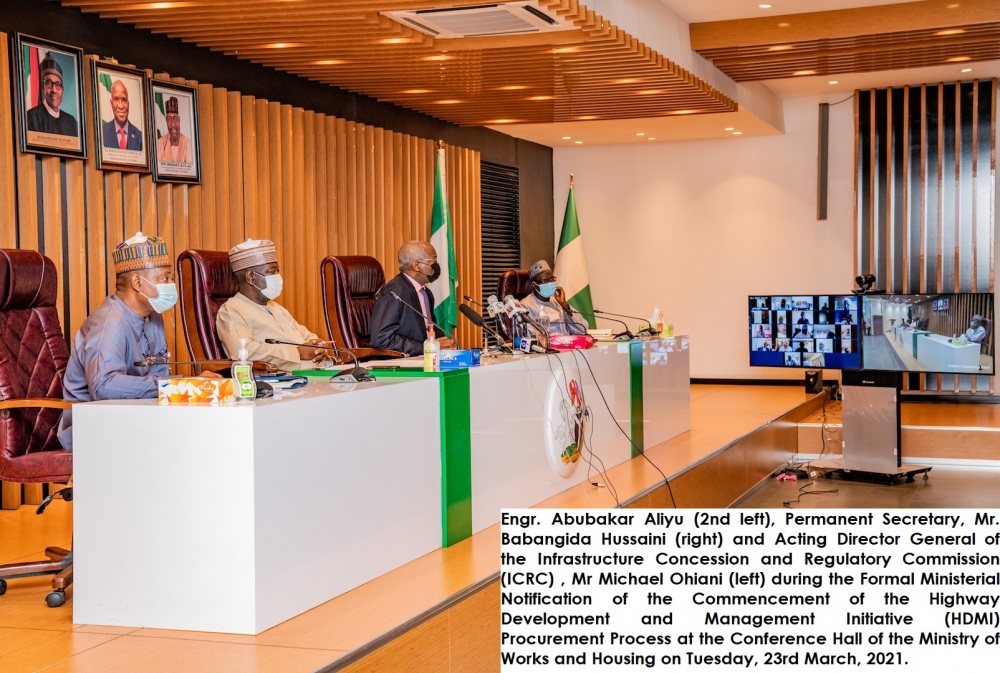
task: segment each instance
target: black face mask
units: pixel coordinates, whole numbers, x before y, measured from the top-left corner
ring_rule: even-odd
[[[440,277],[441,273],[441,268],[438,262],[433,262],[435,263],[428,265],[432,268],[432,273],[427,276],[428,283],[433,283]]]

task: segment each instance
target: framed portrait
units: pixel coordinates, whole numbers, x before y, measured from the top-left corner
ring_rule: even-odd
[[[95,133],[95,145],[98,169],[107,170],[149,172],[151,167],[151,142],[148,124],[149,115],[148,78],[143,71],[95,60],[92,66],[94,97]]]
[[[197,92],[194,88],[157,80],[150,80],[151,117],[150,124],[153,158],[153,169],[154,179],[159,182],[176,182],[199,183],[201,179],[199,131],[197,111]]]
[[[81,49],[21,34],[15,34],[13,38],[14,64],[16,81],[16,113],[22,152],[86,158],[87,149],[83,119],[83,55]]]

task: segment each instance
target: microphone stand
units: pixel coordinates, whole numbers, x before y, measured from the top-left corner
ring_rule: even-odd
[[[513,349],[507,345],[502,336],[494,329],[487,325],[485,317],[464,305],[459,305],[460,312],[475,325],[480,327],[486,331],[489,335],[497,339],[500,350],[513,354]]]
[[[442,327],[433,321],[429,321],[422,311],[417,309],[403,299],[396,293],[390,290],[390,295],[399,302],[421,317],[426,323],[441,330],[444,335],[450,338],[457,343],[458,340],[450,333]]]
[[[347,382],[361,382],[373,380],[368,370],[362,367],[356,355],[352,352],[348,350],[341,350],[336,347],[333,341],[329,341],[330,346],[323,350],[331,350],[336,354],[346,353],[352,357],[355,366],[354,369],[347,373],[343,373],[336,378],[343,376],[351,377],[354,381],[344,381]],[[265,339],[265,343],[273,345],[289,345],[299,347],[322,348],[316,344],[296,343],[283,341],[275,339]]]
[[[645,321],[646,319],[633,316],[608,312],[594,309],[595,314],[606,316],[614,316],[632,319],[640,321]],[[655,336],[661,333],[650,325],[647,331],[650,336]]]
[[[625,327],[625,331],[618,334],[613,335],[613,338],[618,339],[625,337],[630,340],[637,338],[630,330],[627,324],[623,321],[601,315],[590,314],[574,309],[577,313],[589,317],[599,318],[619,323]]]

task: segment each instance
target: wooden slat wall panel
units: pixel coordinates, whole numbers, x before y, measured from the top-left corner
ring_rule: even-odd
[[[166,73],[149,73],[154,77],[198,88],[203,178],[202,185],[154,183],[150,175],[96,170],[94,159],[82,160],[21,154],[16,148],[16,131],[10,118],[9,40],[0,34],[0,246],[39,249],[54,260],[67,290],[59,295],[58,308],[68,339],[115,286],[109,250],[138,230],[165,238],[174,256],[190,248],[226,250],[248,237],[270,238],[276,241],[286,287],[280,301],[307,327],[326,339],[320,292],[319,261],[328,254],[365,254],[378,258],[390,278],[397,272],[396,251],[403,242],[416,238],[428,239],[433,189],[435,142],[247,96]],[[480,295],[479,153],[446,145],[448,182],[459,269],[460,294]],[[165,316],[168,346],[177,361],[188,358],[180,317],[171,312]],[[482,342],[472,325],[460,324],[461,342],[472,347]],[[89,76],[84,78],[86,110],[93,109],[94,95]],[[82,115],[93,153],[94,124],[91,114]]]
[[[879,274],[879,286],[896,293],[995,292],[995,160],[996,80],[920,86],[918,97],[910,97],[910,86],[895,101],[892,89],[857,92],[856,109],[859,119],[856,125],[857,179],[856,267]],[[995,390],[993,377],[934,375],[908,376],[905,383],[909,388],[936,392],[991,393]],[[966,323],[977,309],[963,306],[956,314]],[[904,114],[893,114],[894,107],[902,104]],[[986,351],[993,353],[993,338]],[[902,142],[903,152],[893,145]],[[915,204],[912,195],[920,195]]]

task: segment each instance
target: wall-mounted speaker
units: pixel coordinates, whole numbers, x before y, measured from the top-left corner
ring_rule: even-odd
[[[806,393],[811,394],[817,394],[821,392],[823,386],[822,371],[807,370],[805,373],[805,385]]]

